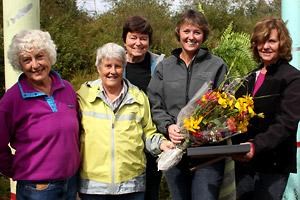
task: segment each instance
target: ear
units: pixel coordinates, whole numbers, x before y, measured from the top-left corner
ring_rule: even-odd
[[[100,63],[97,67],[97,71],[99,75],[101,74],[101,70],[100,69],[101,66]]]

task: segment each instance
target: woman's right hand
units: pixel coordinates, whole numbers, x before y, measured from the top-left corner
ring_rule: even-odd
[[[182,141],[183,140],[185,139],[183,135],[180,132],[180,128],[175,124],[171,124],[173,125],[168,126],[168,132],[170,140],[175,144],[180,144]]]

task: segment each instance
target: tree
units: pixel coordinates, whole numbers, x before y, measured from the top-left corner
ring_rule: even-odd
[[[86,43],[85,30],[85,25],[93,21],[88,17],[86,13],[78,10],[76,6],[76,1],[72,0],[41,0],[41,29],[48,31],[51,35],[53,39],[57,46],[57,62],[54,66],[54,69],[58,71],[62,76],[64,78],[69,79],[73,78],[76,71],[82,70],[91,65],[91,60],[89,47],[89,43]]]

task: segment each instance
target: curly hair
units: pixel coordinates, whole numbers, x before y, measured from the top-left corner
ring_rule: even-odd
[[[13,68],[19,71],[22,71],[22,66],[20,65],[19,58],[20,53],[24,51],[29,51],[33,49],[38,50],[44,50],[48,56],[50,61],[51,65],[54,65],[56,62],[56,58],[57,54],[56,50],[56,46],[49,33],[39,30],[22,30],[14,36],[8,50],[7,56]]]
[[[278,31],[279,43],[279,57],[288,61],[292,60],[292,55],[291,51],[292,47],[292,40],[290,36],[289,32],[285,24],[282,19],[272,17],[268,17],[268,18],[262,20],[256,23],[254,27],[253,32],[251,38],[251,48],[253,55],[254,58],[258,61],[260,61],[260,57],[259,55],[257,46],[260,44],[265,43],[269,38],[272,30],[276,29]]]

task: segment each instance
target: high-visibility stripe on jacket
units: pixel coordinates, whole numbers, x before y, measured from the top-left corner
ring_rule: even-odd
[[[96,83],[87,83],[82,85],[78,92],[79,103],[82,111],[82,120],[83,132],[81,138],[82,160],[81,178],[104,183],[118,183],[130,180],[144,173],[145,169],[145,158],[144,149],[146,141],[152,147],[153,153],[159,153],[158,147],[164,136],[156,133],[156,128],[152,120],[150,112],[150,107],[147,96],[140,90],[125,80],[128,85],[128,91],[119,109],[115,112],[105,102],[101,96],[101,89],[99,85],[102,82],[98,80]],[[160,140],[152,141],[157,135]]]

